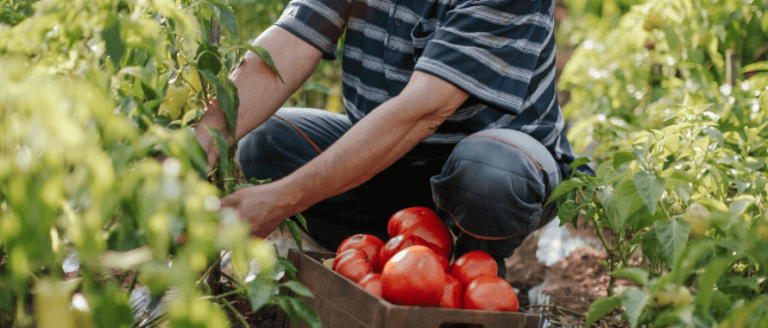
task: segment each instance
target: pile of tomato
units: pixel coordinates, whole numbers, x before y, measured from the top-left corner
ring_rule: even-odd
[[[386,243],[376,236],[365,234],[358,234],[347,238],[339,247],[332,265],[333,270],[362,286],[366,290],[394,304],[403,305],[471,309],[497,311],[518,311],[518,299],[511,285],[497,275],[498,265],[491,255],[479,250],[462,255],[452,263],[453,239],[449,230],[433,210],[423,207],[413,207],[398,211],[388,221],[388,234],[390,238]]]

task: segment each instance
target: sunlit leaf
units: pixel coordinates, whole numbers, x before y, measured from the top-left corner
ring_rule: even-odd
[[[639,171],[633,177],[634,184],[636,187],[637,195],[641,198],[651,214],[655,213],[657,205],[663,193],[664,193],[665,183],[664,179],[659,177],[654,176],[643,171]]]
[[[119,63],[126,51],[125,45],[120,35],[120,21],[116,15],[109,15],[101,32],[101,36],[106,42],[106,54],[109,56],[115,67],[119,67]]]
[[[624,268],[622,269],[616,270],[610,273],[610,275],[616,278],[627,279],[631,280],[641,286],[644,286],[648,284],[649,273],[643,269],[639,268]]]
[[[591,304],[589,309],[586,315],[585,326],[590,328],[596,321],[610,313],[621,305],[622,301],[622,297],[616,296],[618,297],[608,297],[600,298],[596,300]]]
[[[673,221],[659,221],[654,224],[654,228],[656,232],[656,236],[661,246],[661,256],[670,267],[674,267],[687,242],[690,229],[690,223],[683,221],[671,220]]]
[[[285,83],[282,78],[273,60],[268,52],[263,47],[255,45],[243,45],[243,47],[260,57],[263,62],[274,72],[281,82]]]
[[[305,287],[305,286],[300,283],[296,281],[289,281],[282,284],[281,283],[281,287],[285,287],[289,289],[295,293],[296,294],[301,296],[313,298],[314,297],[311,291]]]
[[[252,311],[255,312],[267,303],[277,290],[278,288],[274,281],[262,273],[247,285],[248,294],[251,305]]]
[[[651,296],[645,290],[633,288],[634,289],[629,289],[624,292],[621,297],[621,303],[625,309],[625,314],[628,318],[630,322],[630,327],[633,328],[637,327],[641,314]]]

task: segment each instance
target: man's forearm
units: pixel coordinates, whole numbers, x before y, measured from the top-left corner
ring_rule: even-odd
[[[290,195],[295,212],[301,211],[324,199],[358,186],[395,162],[421,141],[433,133],[436,128],[468,97],[465,92],[446,82],[416,71],[417,80],[399,96],[383,104],[355,125],[339,140],[319,156],[277,183],[283,184],[284,188],[295,190]]]
[[[258,56],[250,52],[246,56],[244,60],[231,74],[231,78],[238,90],[239,104],[236,134],[233,141],[238,141],[273,115],[285,102],[312,74],[320,61],[321,55],[320,51],[282,28],[273,26],[259,36],[255,44],[264,48],[268,51],[283,79],[283,83]]]

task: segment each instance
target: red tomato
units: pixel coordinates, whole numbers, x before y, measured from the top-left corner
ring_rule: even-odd
[[[358,284],[371,293],[380,297],[382,296],[382,285],[381,274],[377,273],[369,273],[358,282]]]
[[[445,273],[434,251],[426,246],[416,245],[399,252],[386,263],[382,272],[382,297],[395,304],[418,306],[436,306],[440,303],[445,283]]]
[[[465,254],[458,258],[454,262],[450,267],[450,273],[454,275],[463,285],[467,285],[476,278],[482,276],[497,276],[498,265],[491,255],[481,250],[476,250]]]
[[[422,207],[412,207],[396,212],[390,219],[388,223],[388,233],[391,238],[401,234],[414,234],[419,236],[429,243],[433,245],[447,257],[451,257],[453,246],[453,238],[450,232],[437,213],[428,208]]]
[[[339,253],[337,253],[335,257],[333,262],[332,269],[335,271],[339,262],[344,258],[347,257],[352,257],[366,259],[366,255],[367,254],[362,251],[357,249],[352,249],[354,250],[347,250],[343,252]]]
[[[463,298],[463,307],[466,309],[471,309],[495,311],[511,311],[513,312],[518,310],[518,299],[511,285],[502,278],[495,276],[482,276],[475,279],[466,287]]]
[[[462,308],[462,300],[464,291],[464,287],[457,278],[450,274],[446,274],[446,284],[445,282],[442,298],[439,304],[440,307],[447,308]]]
[[[358,249],[366,253],[366,258],[373,267],[375,272],[380,272],[383,265],[383,263],[379,263],[379,252],[384,243],[382,240],[375,236],[368,234],[357,234],[347,238],[342,242],[337,250],[337,255],[348,249]]]
[[[366,260],[365,255],[362,251],[355,249],[350,249],[337,256],[334,262],[334,270],[345,277],[355,282],[357,282],[366,275],[373,272],[373,269],[369,262]]]
[[[409,247],[417,245],[429,246],[427,242],[420,237],[415,235],[398,235],[391,239],[386,242],[380,250],[379,258],[382,268],[385,266],[388,260],[400,251]]]

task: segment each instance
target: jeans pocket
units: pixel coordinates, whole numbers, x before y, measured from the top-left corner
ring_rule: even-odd
[[[414,62],[418,61],[429,41],[435,36],[436,30],[436,26],[427,26],[433,24],[428,24],[422,19],[417,23],[411,31],[411,35],[412,43],[414,47]]]

